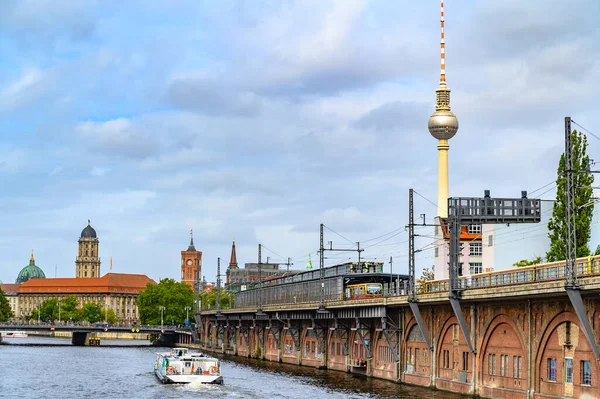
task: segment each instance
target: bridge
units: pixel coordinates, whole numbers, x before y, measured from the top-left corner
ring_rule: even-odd
[[[319,301],[296,303],[277,298],[272,302],[251,306],[196,312],[199,342],[203,350],[348,372],[395,381],[493,398],[515,398],[600,397],[600,368],[595,351],[600,333],[600,257],[579,258],[575,264],[585,320],[582,322],[565,286],[570,275],[565,261],[458,278],[455,282],[440,280],[415,286],[413,302],[420,311],[414,312],[409,291],[391,290],[382,298],[347,300],[327,298],[324,308]],[[465,321],[466,334],[449,298],[453,284],[460,287],[461,315]],[[590,340],[586,334],[585,319],[591,329]]]
[[[154,346],[172,346],[176,344],[190,344],[193,340],[193,332],[190,327],[182,328],[174,326],[161,326],[141,325],[127,326],[111,325],[107,327],[88,325],[61,324],[47,323],[29,324],[25,323],[21,324],[4,324],[0,323],[0,331],[20,331],[43,332],[53,334],[59,332],[66,332],[71,333],[72,339],[72,344],[78,346],[84,346],[90,344],[88,337],[92,336],[96,338],[100,334],[104,335],[109,334],[127,333],[138,334],[149,334],[157,336]]]

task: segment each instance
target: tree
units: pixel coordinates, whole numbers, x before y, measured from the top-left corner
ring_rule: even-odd
[[[194,294],[191,288],[186,284],[181,282],[177,282],[173,279],[164,278],[157,285],[148,283],[143,291],[141,291],[138,297],[137,302],[141,323],[146,324],[157,325],[161,324],[161,307],[165,307],[162,311],[162,321],[166,324],[174,323],[177,324],[183,324],[186,316],[186,307],[193,309]]]
[[[513,264],[514,267],[524,267],[542,263],[542,258],[543,257],[539,256],[531,260],[524,259],[514,263]]]
[[[587,154],[587,137],[574,129],[571,136],[573,170],[578,171],[585,170],[589,172],[573,173],[573,179],[575,196],[574,200],[575,214],[576,248],[576,257],[588,256],[590,252],[588,245],[591,234],[591,223],[593,215],[593,206],[589,206],[592,200],[593,190],[591,186],[594,180],[594,176],[589,170],[590,160]],[[552,216],[548,224],[549,231],[548,235],[551,241],[550,248],[545,257],[551,262],[566,259],[566,199],[565,154],[561,154],[557,174],[557,192],[554,204]]]
[[[82,315],[81,311],[78,307],[77,297],[74,295],[69,295],[59,301],[60,305],[60,321],[77,321],[81,320]],[[53,319],[58,321],[59,317],[59,309],[57,305],[53,312]]]
[[[600,244],[599,244],[596,249],[594,255],[600,255]]]
[[[117,319],[116,315],[113,309],[109,309],[105,311],[105,316],[106,316],[104,320],[106,322],[112,324],[116,323]]]
[[[435,276],[435,275],[434,271],[429,269],[430,268],[424,268],[422,274],[421,278],[416,279],[416,286],[417,284],[416,291],[417,293],[421,293],[425,292],[425,284],[426,282],[434,280]]]
[[[0,289],[0,321],[5,321],[13,317],[13,313],[7,298],[6,297],[4,292]]]
[[[215,309],[216,305],[217,289],[215,288],[208,292],[201,293],[201,305],[203,309]],[[221,309],[227,309],[233,307],[234,299],[234,294],[229,292],[225,289],[221,289],[220,297]]]
[[[56,310],[56,315],[58,315],[58,298],[50,298],[45,300],[38,306],[37,306],[32,310],[31,319],[37,321],[38,319],[43,322],[51,322],[55,319],[53,316]],[[39,312],[39,317],[37,316]]]
[[[81,313],[82,313],[82,320],[86,321],[90,323],[93,323],[104,320],[105,316],[105,312],[103,308],[99,305],[93,302],[88,302],[83,305]]]

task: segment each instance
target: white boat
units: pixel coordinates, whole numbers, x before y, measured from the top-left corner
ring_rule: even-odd
[[[223,384],[223,379],[220,373],[220,360],[216,358],[211,357],[199,352],[191,352],[184,348],[175,348],[170,352],[157,353],[156,362],[154,366],[155,375],[163,384],[170,383],[177,383],[182,384],[191,383],[214,384]]]
[[[25,338],[28,336],[26,332],[24,331],[0,331],[0,336],[3,338]]]

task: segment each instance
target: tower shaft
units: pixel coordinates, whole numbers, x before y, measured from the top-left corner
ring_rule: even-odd
[[[438,198],[437,202],[438,212],[438,216],[442,218],[448,218],[448,198],[449,194],[448,172],[448,153],[449,149],[448,140],[438,140]]]

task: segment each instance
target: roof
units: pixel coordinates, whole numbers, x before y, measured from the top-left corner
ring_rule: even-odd
[[[19,284],[0,284],[0,289],[6,294],[16,294],[19,286]]]
[[[19,294],[37,293],[58,292],[67,294],[90,293],[137,293],[145,288],[147,283],[156,284],[156,282],[145,275],[139,274],[108,273],[103,276],[98,278],[58,278],[32,279],[19,285],[18,290]]]
[[[89,219],[88,221],[88,225],[82,230],[80,238],[97,238],[97,234],[94,228],[91,227],[91,223]]]
[[[35,259],[32,252],[29,264],[22,269],[19,273],[15,283],[20,284],[18,283],[23,283],[31,279],[43,279],[46,277],[42,269],[35,265]]]
[[[232,246],[231,255],[230,259],[229,266],[230,269],[234,269],[238,267],[236,252],[235,241],[233,241]]]

